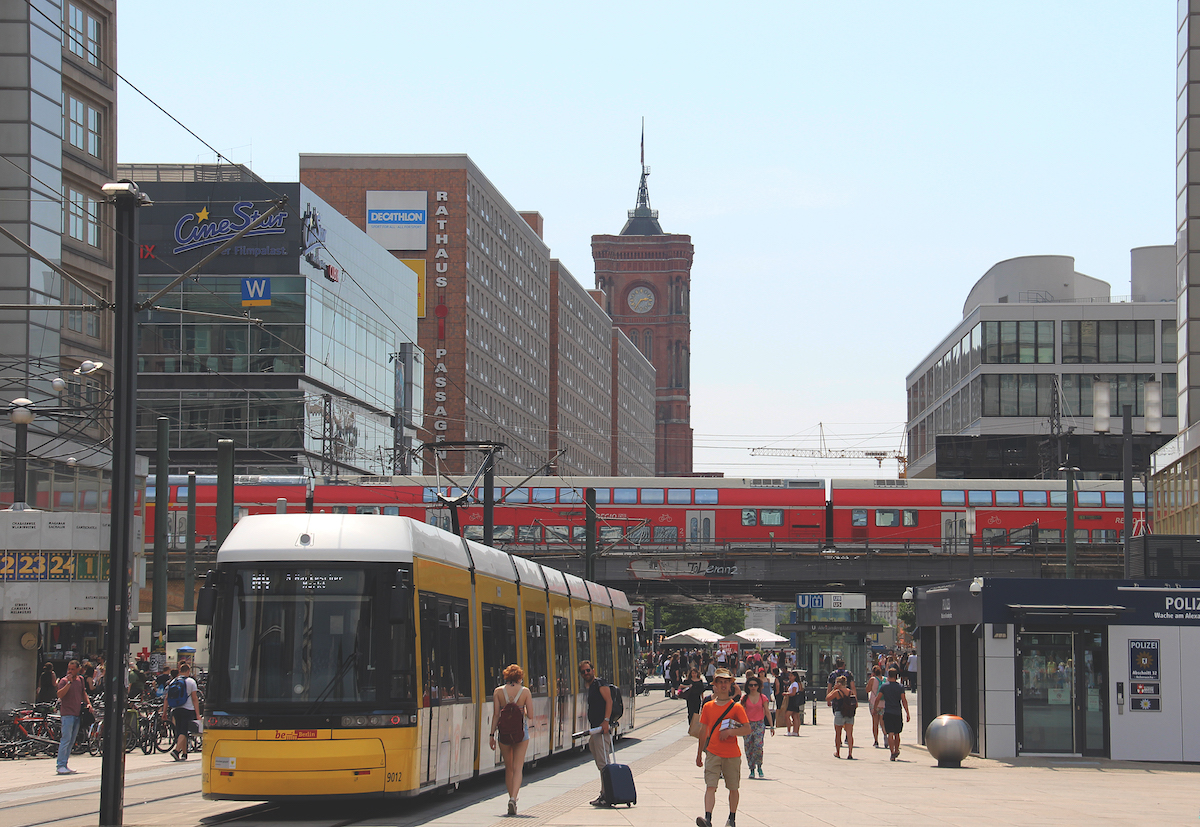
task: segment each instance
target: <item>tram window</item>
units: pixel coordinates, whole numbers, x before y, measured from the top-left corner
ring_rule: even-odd
[[[529,543],[536,544],[542,542],[542,530],[541,526],[519,526],[517,530],[518,543]]]
[[[1020,505],[1020,492],[1015,490],[997,490],[995,493],[995,503],[997,506],[1006,505]]]
[[[528,667],[525,682],[533,695],[544,695],[548,693],[547,656],[547,640],[544,614],[527,611],[525,615],[526,645]]]
[[[128,643],[132,645],[141,643],[140,638],[141,624],[134,624],[129,632]]]
[[[902,519],[902,525],[905,527],[914,527],[918,525],[919,519],[919,512],[914,509],[904,509],[901,511]]]
[[[557,488],[536,487],[532,489],[534,503],[544,504],[555,503],[557,495]]]
[[[416,674],[414,628],[411,598],[405,601],[404,615],[398,618],[393,615],[391,626],[390,680],[388,684],[387,692],[392,701],[404,701],[411,702],[415,700],[415,680]],[[392,587],[384,581],[380,586],[389,593]],[[406,575],[411,583],[411,570]]]
[[[614,656],[612,632],[611,626],[604,624],[596,624],[596,664],[597,670],[596,674],[611,682],[618,680],[614,672]]]
[[[565,504],[578,504],[584,502],[584,490],[581,488],[560,488],[558,492],[559,502]]]
[[[529,503],[529,488],[509,488],[504,496],[504,501],[508,503]]]
[[[595,488],[596,498],[596,504],[609,504],[611,500],[611,489],[605,488]]]
[[[590,624],[586,621],[576,621],[575,629],[577,661],[588,660],[594,662],[595,660],[592,653],[590,630]]]
[[[638,489],[634,488],[613,488],[613,504],[636,504]]]
[[[653,531],[654,543],[678,543],[678,526],[655,526]]]
[[[509,665],[517,662],[517,642],[514,609],[492,604],[483,604],[481,608],[481,624],[484,673],[483,677],[485,688],[493,688],[503,683],[503,671]]]
[[[1124,503],[1124,492],[1111,492],[1104,492],[1105,505],[1109,507],[1123,507]],[[1082,503],[1082,496],[1081,498],[1081,505]]]
[[[989,506],[993,504],[993,492],[990,490],[970,490],[968,493],[968,505],[975,506]]]
[[[701,505],[714,505],[718,504],[718,493],[719,489],[695,489],[694,494],[694,504]]]
[[[422,651],[426,680],[427,700],[431,702],[446,702],[471,698],[471,659],[469,617],[466,601],[422,593],[421,598]]]
[[[1047,492],[1043,491],[1023,491],[1023,501],[1025,506],[1046,506],[1048,502]]]
[[[966,501],[965,496],[965,491],[961,490],[951,490],[941,490],[941,504],[944,506],[965,505]]]
[[[376,515],[380,514],[380,507],[376,506],[358,506],[354,508],[356,514],[365,515]]]
[[[545,537],[547,543],[568,543],[570,536],[570,527],[565,525],[545,525]]]
[[[641,500],[642,504],[664,504],[665,491],[661,488],[647,488],[641,490]]]
[[[1063,536],[1062,530],[1058,529],[1046,529],[1038,528],[1037,533],[1039,542],[1062,542]]]
[[[1067,500],[1066,491],[1050,491],[1050,505],[1056,507],[1065,507]]]
[[[1079,491],[1077,494],[1078,499],[1077,501],[1079,506],[1098,507],[1102,505],[1102,492],[1096,491]]]
[[[573,664],[571,659],[569,622],[565,617],[553,617],[556,694],[561,701],[570,695],[571,679],[573,672]]]
[[[760,521],[762,526],[782,526],[784,523],[784,509],[762,509],[760,512]]]
[[[745,509],[741,509],[741,524],[744,526],[757,526],[757,513],[755,509],[751,508],[747,508]]]
[[[629,541],[635,543],[646,543],[650,541],[651,533],[650,527],[646,525],[641,525],[630,528],[627,534]]]
[[[399,516],[399,506],[383,506],[382,511],[383,515],[392,516]]]
[[[616,631],[617,637],[617,658],[618,664],[617,683],[619,687],[628,688],[631,692],[634,685],[633,672],[633,650],[631,629],[619,626]]]
[[[603,526],[599,529],[601,541],[607,543],[619,542],[623,538],[624,532],[623,528],[619,526]]]
[[[878,527],[899,527],[899,511],[892,509],[876,509],[875,514],[875,525]]]
[[[681,505],[686,505],[691,504],[692,494],[691,489],[676,489],[672,488],[667,490],[667,500],[668,504]]]
[[[852,509],[851,516],[851,523],[852,527],[867,527],[867,509]]]

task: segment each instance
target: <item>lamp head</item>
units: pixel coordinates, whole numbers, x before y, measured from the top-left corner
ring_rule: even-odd
[[[27,398],[22,397],[12,400],[9,416],[12,422],[17,425],[29,425],[34,421],[35,415],[33,407],[33,401]]]

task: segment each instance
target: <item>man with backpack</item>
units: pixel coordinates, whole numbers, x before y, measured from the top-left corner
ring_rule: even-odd
[[[612,691],[607,683],[596,676],[591,661],[581,660],[578,667],[584,689],[587,694],[587,712],[589,728],[601,730],[590,736],[589,747],[598,769],[602,771],[609,762],[611,739],[610,723],[614,720],[613,715],[614,708]],[[589,804],[599,807],[609,806],[602,788],[599,796]]]
[[[200,710],[196,682],[190,677],[190,664],[183,660],[179,665],[177,677],[167,684],[163,700],[162,712],[164,720],[172,721],[176,738],[176,746],[169,752],[175,761],[187,760],[187,736],[192,731]]]

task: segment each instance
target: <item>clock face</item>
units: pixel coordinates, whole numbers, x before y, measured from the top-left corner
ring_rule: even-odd
[[[639,313],[647,313],[653,308],[655,301],[654,293],[648,287],[642,286],[638,286],[631,290],[628,295],[628,304],[633,311]]]

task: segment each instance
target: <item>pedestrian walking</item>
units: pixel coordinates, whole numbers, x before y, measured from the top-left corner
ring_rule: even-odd
[[[506,787],[509,795],[507,815],[516,816],[518,797],[522,781],[524,760],[529,744],[529,723],[533,715],[531,692],[523,685],[524,671],[518,664],[512,664],[503,670],[503,683],[493,691],[493,715],[489,743],[494,751],[497,746],[497,733],[502,758],[505,768]]]
[[[37,703],[52,703],[57,700],[57,677],[52,663],[48,661],[44,665],[38,679],[38,684],[35,699]]]
[[[596,676],[591,661],[581,660],[578,667],[587,696],[587,713],[590,730],[600,729],[589,737],[589,747],[598,769],[602,770],[609,762],[609,753],[611,749],[610,721],[612,713],[612,700],[611,691],[607,683]],[[589,803],[593,806],[601,807],[611,805],[605,798],[602,786],[599,796]]]
[[[175,735],[175,747],[169,751],[175,761],[187,760],[188,736],[193,729],[201,710],[197,694],[197,684],[190,674],[190,664],[186,661],[180,661],[178,668],[178,676],[167,685],[162,704],[162,715],[164,720],[172,722]]]
[[[735,704],[730,696],[734,681],[732,673],[727,669],[721,668],[714,673],[714,699],[703,706],[700,717],[705,730],[698,744],[696,765],[704,769],[705,791],[704,799],[705,815],[696,819],[696,827],[712,827],[712,818],[718,781],[723,777],[728,791],[730,813],[725,827],[736,827],[736,813],[739,801],[741,754],[736,738],[751,734],[746,711],[740,704]]]
[[[695,716],[699,714],[702,706],[704,693],[713,688],[700,675],[699,669],[693,667],[690,671],[687,679],[680,687],[679,694],[687,703],[687,715],[689,729]]]
[[[834,686],[827,693],[827,700],[832,704],[833,712],[835,736],[835,758],[839,758],[843,731],[845,733],[847,746],[847,759],[853,760],[852,754],[854,745],[853,732],[854,720],[856,709],[856,700],[848,687],[848,683],[845,675],[841,675],[836,678]]]
[[[759,779],[764,778],[763,765],[764,738],[767,727],[768,708],[769,704],[767,696],[762,692],[763,684],[762,678],[752,675],[745,682],[745,691],[741,703],[745,710],[751,731],[745,738],[746,759],[750,778],[754,778],[756,769]],[[775,733],[773,724],[770,728],[773,737]]]
[[[797,670],[791,673],[791,680],[786,693],[787,701],[786,722],[787,734],[799,738],[799,728],[803,722],[803,686],[802,677]]]
[[[881,713],[877,708],[877,702],[880,690],[885,682],[880,665],[875,665],[872,669],[872,674],[868,681],[867,687],[868,693],[868,705],[871,718],[874,742],[874,747],[880,747],[879,738],[879,733],[881,725]]]
[[[888,670],[888,681],[881,689],[878,702],[881,707],[885,733],[892,761],[897,760],[900,749],[900,736],[904,722],[911,720],[904,688],[899,679],[899,671],[895,666]],[[902,710],[904,716],[902,721],[901,714]]]
[[[68,767],[69,758],[79,729],[82,710],[86,708],[90,713],[94,712],[84,679],[81,674],[79,661],[73,659],[68,663],[66,675],[56,683],[56,694],[60,704],[61,728],[56,770],[58,775],[69,775],[77,772]]]

